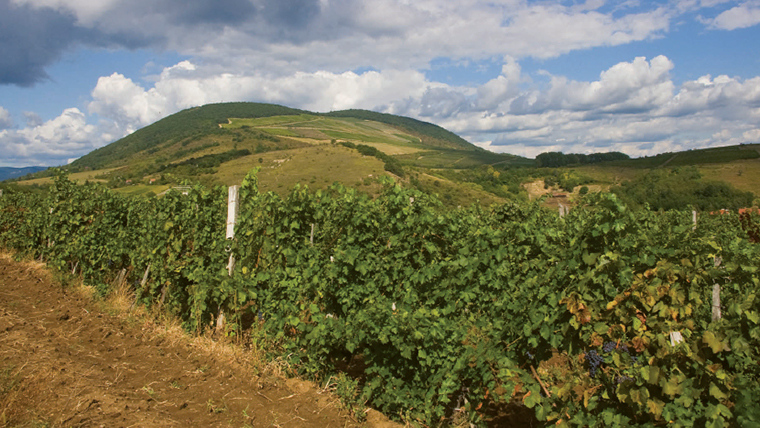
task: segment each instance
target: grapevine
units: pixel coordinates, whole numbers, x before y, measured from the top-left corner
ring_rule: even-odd
[[[703,216],[695,229],[690,211],[631,211],[612,194],[592,194],[563,218],[535,203],[445,211],[436,199],[386,180],[383,194],[375,199],[338,185],[316,192],[297,186],[286,197],[260,192],[254,172],[243,181],[234,241],[225,240],[226,189],[195,186],[185,195],[173,191],[160,198],[126,198],[95,184],[76,185],[61,173],[46,196],[7,191],[0,199],[0,244],[80,276],[105,295],[123,270],[137,304],[158,306],[180,317],[189,331],[201,333],[225,317],[224,334],[236,336],[255,324],[256,339],[266,340],[304,376],[320,379],[349,364],[359,365],[364,371],[356,380],[360,399],[392,416],[433,426],[464,412],[474,425],[487,423],[484,408],[515,403],[533,409],[538,420],[547,425],[576,426],[710,426],[758,426],[760,420],[756,404],[760,399],[760,247],[754,243],[753,216]],[[711,308],[713,284],[719,284],[723,318],[712,320]],[[236,260],[231,276],[226,268],[231,254]]]

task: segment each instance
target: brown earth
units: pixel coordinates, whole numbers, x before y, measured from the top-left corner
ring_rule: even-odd
[[[156,321],[155,317],[131,314],[114,304],[93,299],[81,286],[61,287],[40,263],[16,262],[8,255],[0,255],[0,427],[316,427],[320,428],[361,426],[374,427],[397,427],[375,411],[368,411],[368,421],[360,425],[343,410],[337,397],[312,383],[279,377],[277,364],[262,365],[250,351],[204,338],[189,338],[178,326]]]

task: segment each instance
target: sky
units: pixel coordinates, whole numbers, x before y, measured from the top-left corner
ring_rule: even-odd
[[[62,165],[175,112],[202,104],[236,101],[268,102],[319,112],[357,108],[408,116],[437,124],[488,150],[530,157],[549,151],[580,153],[619,151],[634,157],[706,147],[760,143],[760,0],[597,0],[575,1],[463,0],[0,0],[0,166]]]

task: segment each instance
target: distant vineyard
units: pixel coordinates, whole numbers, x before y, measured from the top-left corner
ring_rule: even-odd
[[[590,195],[564,218],[535,204],[509,204],[488,210],[477,208],[444,211],[436,199],[386,182],[385,192],[375,200],[340,186],[313,193],[297,186],[287,198],[259,193],[255,172],[243,181],[234,240],[226,240],[227,189],[193,187],[186,196],[173,191],[158,199],[128,199],[94,184],[76,185],[60,175],[46,197],[13,192],[0,196],[0,244],[80,276],[104,293],[123,269],[139,304],[158,305],[181,317],[190,332],[210,328],[225,313],[227,335],[238,335],[251,325],[304,375],[322,379],[350,362],[360,361],[360,398],[389,415],[435,427],[461,414],[481,425],[493,409],[514,401],[529,407],[545,425],[608,427],[643,426],[756,427],[760,422],[760,265],[760,248],[743,229],[756,233],[757,215],[701,216],[694,225],[691,211],[630,211],[612,194]],[[235,261],[232,276],[227,273],[231,254]]]

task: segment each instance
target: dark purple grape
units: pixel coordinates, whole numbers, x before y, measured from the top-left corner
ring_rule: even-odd
[[[603,347],[603,352],[608,353],[612,351],[616,348],[617,344],[614,342],[606,342]]]
[[[629,353],[629,350],[626,344],[621,344],[619,348],[622,352]]]
[[[589,373],[592,378],[594,378],[596,374],[598,367],[603,363],[603,358],[598,354],[596,350],[592,350],[585,354],[586,359],[589,363]]]

